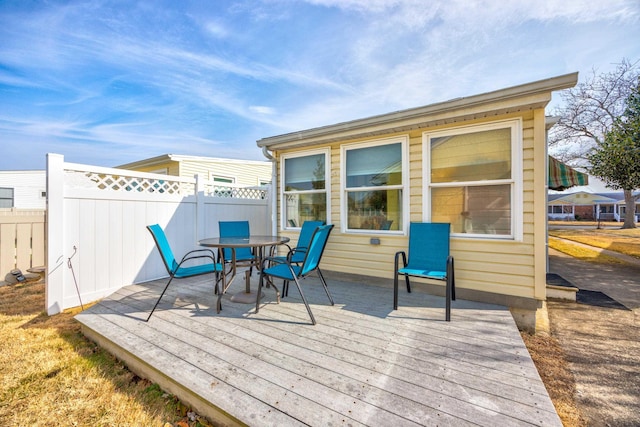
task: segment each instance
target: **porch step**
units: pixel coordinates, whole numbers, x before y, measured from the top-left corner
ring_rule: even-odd
[[[551,273],[548,273],[546,281],[546,291],[548,299],[555,299],[571,301],[576,301],[576,295],[579,289],[570,282],[559,275]]]

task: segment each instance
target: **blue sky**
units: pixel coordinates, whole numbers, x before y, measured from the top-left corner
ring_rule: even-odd
[[[265,160],[255,143],[258,139],[482,93],[576,71],[584,77],[595,68],[600,72],[612,70],[623,57],[633,62],[640,59],[640,1],[516,0],[382,0],[126,1],[60,1],[0,0],[0,170],[45,169],[47,152],[63,154],[66,161],[110,167],[167,153],[256,160]]]

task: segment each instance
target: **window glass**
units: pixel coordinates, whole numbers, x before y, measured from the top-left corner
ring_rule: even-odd
[[[469,186],[434,188],[431,193],[432,217],[432,222],[450,222],[452,233],[488,234],[507,235],[511,234],[511,185],[497,185],[495,186]]]
[[[401,217],[402,209],[402,190],[357,191],[351,191],[347,193],[348,201],[348,229],[355,229],[394,230],[402,229]]]
[[[347,187],[358,187],[381,186],[393,184],[401,184],[402,180],[402,147],[400,143],[391,144],[348,150],[346,157],[346,171]]]
[[[317,189],[325,189],[325,158],[324,154],[319,154],[308,156],[291,158],[285,159],[285,191],[299,190],[297,191]]]
[[[12,188],[0,188],[0,208],[13,208],[14,206],[14,189]]]
[[[520,121],[510,121],[462,128],[431,134],[425,133],[424,149],[428,151],[428,168],[425,172],[425,183],[427,192],[425,199],[429,220],[435,222],[446,222],[451,224],[452,234],[471,236],[521,237],[522,208],[514,208],[522,203],[517,188],[521,187],[516,181],[520,179],[520,157],[513,155],[520,150]]]
[[[294,193],[286,195],[286,214],[287,226],[292,227],[301,227],[302,223],[307,220],[321,220],[326,222],[327,218],[326,213],[327,209],[326,202],[326,193],[298,194]]]
[[[457,135],[431,138],[431,183],[456,182],[466,182],[483,180],[511,179],[511,128],[505,128]]]
[[[213,176],[213,180],[214,182],[225,183],[235,183],[235,179],[231,177]]]
[[[354,230],[366,230],[397,231],[403,229],[402,217],[403,209],[403,145],[400,141],[391,143],[345,149],[345,185],[347,209],[347,229]]]
[[[305,220],[319,220],[327,222],[327,207],[326,168],[326,153],[321,153],[302,156],[283,158],[283,198],[284,202],[282,214],[285,228],[299,228]]]

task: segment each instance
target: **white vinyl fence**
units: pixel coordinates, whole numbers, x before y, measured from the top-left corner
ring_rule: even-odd
[[[238,188],[232,185],[201,181],[199,177],[187,178],[76,164],[64,162],[63,155],[47,154],[48,231],[46,310],[50,314],[106,297],[124,286],[168,276],[151,236],[145,226],[158,222],[165,230],[169,241],[177,257],[197,247],[198,239],[218,236],[218,220],[249,220],[252,234],[271,234],[272,228],[270,192],[267,187],[251,188]]]

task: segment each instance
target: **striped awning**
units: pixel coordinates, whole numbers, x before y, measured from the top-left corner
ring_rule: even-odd
[[[577,171],[569,166],[550,156],[549,155],[548,189],[561,191],[574,186],[581,186],[588,185],[588,175],[584,173]]]

